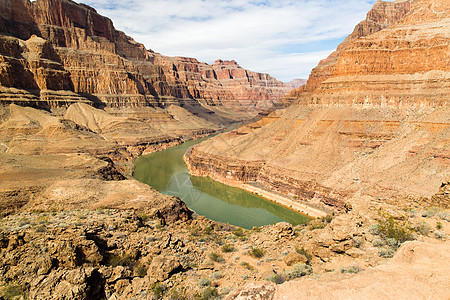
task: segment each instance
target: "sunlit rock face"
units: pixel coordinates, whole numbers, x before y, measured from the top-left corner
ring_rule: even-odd
[[[283,115],[278,112],[255,124],[213,139],[201,144],[192,151],[189,161],[192,172],[236,184],[248,181],[254,181],[266,187],[311,203],[319,203],[339,209],[344,209],[343,202],[353,196],[364,193],[383,198],[395,196],[431,197],[447,179],[450,170],[449,119],[450,112],[448,102],[450,98],[449,65],[450,18],[448,1],[437,0],[433,1],[398,1],[390,3],[378,1],[367,17],[344,42],[332,56],[321,62],[313,72],[305,87],[294,93],[296,105],[289,106]]]
[[[147,49],[141,44],[114,28],[111,20],[98,14],[93,8],[70,1],[39,0],[32,2],[25,0],[9,0],[0,2],[0,31],[8,35],[1,35],[2,43],[0,53],[3,63],[0,75],[0,82],[2,89],[2,102],[37,105],[40,99],[42,105],[55,106],[82,101],[114,107],[131,107],[181,105],[199,105],[224,106],[241,111],[249,110],[255,112],[265,110],[286,94],[290,90],[283,83],[266,74],[251,72],[240,67],[237,63],[219,60],[213,65],[202,63],[193,58],[175,57],[167,57]],[[5,87],[28,90],[33,90],[31,94],[21,91],[6,90]],[[20,96],[29,100],[19,102]]]

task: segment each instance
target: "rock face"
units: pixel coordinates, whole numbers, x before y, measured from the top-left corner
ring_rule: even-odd
[[[341,278],[327,274],[318,280],[311,278],[288,282],[278,287],[273,299],[290,299],[297,298],[320,299],[328,298],[337,299],[359,298],[372,299],[378,298],[391,299],[396,299],[410,295],[419,298],[426,298],[431,292],[437,298],[447,298],[450,292],[448,279],[445,275],[445,267],[438,262],[448,260],[449,245],[439,245],[417,242],[406,242],[399,250],[392,260],[384,265],[368,269],[360,274],[350,276],[342,274]],[[438,274],[443,274],[443,276],[434,276]]]
[[[430,197],[437,192],[442,182],[446,182],[450,171],[449,141],[450,127],[448,99],[450,95],[449,74],[449,29],[450,19],[447,0],[429,1],[398,1],[390,3],[376,2],[366,21],[357,26],[354,33],[341,45],[332,57],[321,63],[297,98],[298,104],[287,108],[284,114],[273,114],[255,124],[212,139],[193,149],[188,160],[191,171],[196,175],[207,176],[236,185],[251,181],[314,205],[320,204],[345,210],[344,202],[352,196],[366,193],[378,197],[403,196]],[[317,75],[318,70],[328,70],[328,76]],[[368,29],[375,22],[377,30]],[[392,26],[379,30],[396,21]]]
[[[305,85],[291,92],[283,99],[289,103],[297,102],[300,95],[304,95],[305,93],[314,91],[321,83],[330,77],[331,73],[341,54],[351,43],[361,37],[369,35],[384,29],[392,25],[402,19],[411,9],[412,0],[400,0],[392,2],[377,1],[367,15],[365,20],[364,20],[357,25],[352,33],[340,44],[336,50],[325,59],[320,61],[317,67],[313,69]]]
[[[213,65],[199,62],[194,58],[167,57],[149,50],[113,27],[111,20],[98,14],[93,8],[67,0],[42,0],[30,2],[29,0],[9,0],[0,2],[0,31],[8,35],[1,35],[0,57],[2,62],[0,73],[1,103],[31,104],[36,106],[53,107],[78,102],[83,102],[111,107],[134,107],[180,105],[229,106],[238,110],[249,110],[260,111],[269,107],[289,90],[285,85],[266,74],[255,73],[241,68],[234,62],[224,62],[219,60]]]

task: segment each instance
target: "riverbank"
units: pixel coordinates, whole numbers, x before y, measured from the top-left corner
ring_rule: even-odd
[[[287,197],[274,192],[273,192],[260,188],[254,186],[249,184],[241,184],[240,188],[252,193],[254,193],[262,197],[274,202],[287,208],[295,210],[310,217],[315,218],[319,218],[324,217],[329,214],[323,210],[318,209],[292,200]]]

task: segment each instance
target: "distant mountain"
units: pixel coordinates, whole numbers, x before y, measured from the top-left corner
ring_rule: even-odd
[[[297,89],[305,84],[306,84],[307,80],[305,79],[300,79],[296,78],[289,82],[287,82],[283,83],[291,89]]]

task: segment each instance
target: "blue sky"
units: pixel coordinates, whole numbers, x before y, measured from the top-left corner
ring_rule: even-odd
[[[165,55],[194,57],[203,62],[212,63],[217,59],[235,60],[243,67],[251,70],[270,74],[280,80],[289,81],[295,78],[307,78],[311,70],[322,59],[327,57],[347,35],[351,33],[358,22],[364,19],[375,0],[282,0],[276,1],[206,0],[84,0],[82,2],[94,7],[99,13],[112,19],[116,28],[123,31],[148,48]]]

